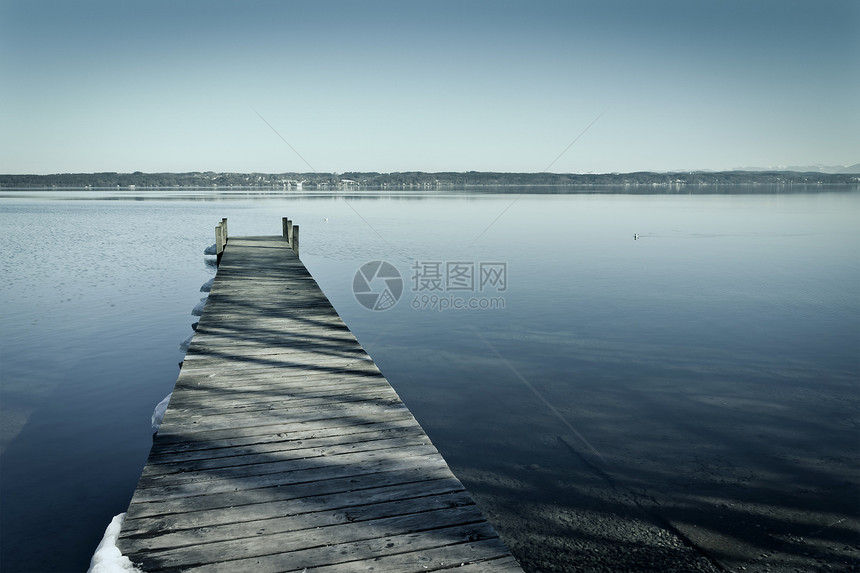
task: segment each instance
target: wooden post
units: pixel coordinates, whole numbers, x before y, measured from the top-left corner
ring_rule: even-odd
[[[222,223],[219,223],[215,228],[216,252],[217,257],[217,261],[220,262],[221,257],[223,253],[224,247],[224,231],[222,227]]]
[[[289,219],[286,217],[282,217],[282,235],[285,240],[287,240],[288,233],[287,230]]]
[[[225,245],[228,241],[228,235],[227,218],[222,218],[222,229],[223,241]]]
[[[299,225],[291,225],[291,230],[292,238],[291,245],[292,249],[298,257],[299,253]]]
[[[286,222],[286,239],[287,243],[291,246],[293,245],[293,241],[294,227],[293,222],[288,219]]]

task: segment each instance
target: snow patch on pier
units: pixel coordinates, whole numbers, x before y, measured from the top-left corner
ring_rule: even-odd
[[[172,396],[172,392],[158,403],[152,415],[151,421],[153,432],[157,432],[163,419],[170,400]]]
[[[197,316],[202,316],[203,312],[206,302],[207,298],[203,297],[200,301],[192,310],[192,315]]]
[[[111,522],[106,529],[103,538],[92,557],[88,573],[143,573],[140,569],[136,568],[128,557],[124,556],[116,545],[126,513],[122,513],[113,517]]]

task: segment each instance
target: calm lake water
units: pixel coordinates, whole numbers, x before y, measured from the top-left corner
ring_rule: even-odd
[[[199,191],[0,193],[0,566],[5,571],[83,571],[112,516],[126,510],[151,444],[150,416],[155,405],[172,390],[202,286],[216,271],[202,250],[213,242],[215,223],[228,216],[231,235],[280,234],[280,218],[287,215],[302,227],[302,261],[528,570],[565,571],[579,565],[657,570],[681,556],[756,570],[831,565],[838,569],[860,555],[860,192],[817,188],[815,192],[651,195],[495,193],[232,193]],[[361,264],[389,261],[403,276],[404,290],[397,304],[384,311],[369,311],[352,296],[353,279]],[[456,300],[490,308],[438,310]]]

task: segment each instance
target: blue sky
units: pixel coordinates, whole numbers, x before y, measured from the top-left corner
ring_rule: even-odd
[[[462,171],[467,170],[542,172],[576,137],[581,136],[549,169],[555,172],[722,169],[739,167],[858,163],[860,153],[860,1],[722,0],[454,2],[306,1],[83,1],[0,0],[0,173],[215,171]],[[307,164],[286,145],[266,122],[302,154]]]

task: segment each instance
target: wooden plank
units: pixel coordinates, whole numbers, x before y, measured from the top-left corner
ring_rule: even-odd
[[[153,553],[160,559],[173,561],[170,566],[215,560],[208,553],[216,552],[218,561],[229,555],[239,558],[287,551],[291,543],[297,543],[296,549],[317,545],[376,538],[395,533],[412,533],[420,530],[483,523],[483,516],[464,491],[460,491],[436,496],[384,502],[368,505],[282,516],[261,520],[249,521],[175,531],[156,536],[142,535],[131,538],[130,546]]]
[[[434,569],[449,568],[458,562],[490,559],[510,555],[497,537],[470,542],[469,537],[485,535],[486,523],[462,525],[441,529],[351,541],[349,536],[334,539],[332,543],[326,543],[314,536],[287,546],[279,552],[229,560],[233,553],[218,561],[182,565],[181,570],[191,573],[204,571],[215,573],[242,571],[252,571],[262,573],[272,573],[284,571],[316,571],[328,566],[329,570],[355,571],[364,569],[359,563],[378,561],[382,558],[404,553],[412,553],[407,558],[417,570],[427,571],[432,563]],[[377,571],[404,571],[399,567],[395,569],[373,569]],[[307,547],[307,543],[319,543],[315,546]],[[436,563],[448,564],[440,568]],[[149,563],[144,562],[145,569]]]
[[[246,373],[258,373],[262,371],[267,371],[274,375],[271,364],[249,362],[251,361],[233,361],[228,357],[211,357],[205,362],[198,357],[189,359],[190,360],[182,369],[185,376],[214,374],[219,375],[236,375]],[[376,367],[370,364],[357,362],[349,368],[336,369],[336,368],[303,370],[299,368],[295,371],[281,370],[276,375],[287,377],[303,376],[321,376],[325,375],[336,376],[375,377],[381,375]],[[284,364],[284,368],[288,365]]]
[[[419,467],[390,469],[384,472],[376,472],[358,479],[354,476],[315,482],[299,483],[284,487],[278,486],[264,488],[239,490],[190,498],[165,498],[130,504],[125,522],[131,523],[135,519],[158,517],[165,521],[178,520],[187,521],[191,516],[201,519],[212,519],[212,511],[226,509],[235,510],[250,519],[263,518],[259,512],[279,512],[284,502],[303,498],[310,503],[316,503],[318,496],[345,493],[361,499],[382,488],[417,483],[428,483],[443,479],[453,479],[449,469],[443,464],[432,465],[426,464]],[[226,523],[239,520],[231,517]]]
[[[226,383],[229,388],[233,386],[240,388],[248,384],[256,384],[274,383],[279,386],[311,389],[316,386],[331,385],[338,382],[349,382],[351,386],[363,383],[372,383],[383,377],[376,368],[365,367],[361,369],[352,367],[345,369],[330,368],[326,371],[315,369],[290,368],[286,364],[275,368],[268,364],[250,364],[214,358],[205,368],[198,368],[196,363],[192,362],[183,368],[182,380],[177,381],[177,387],[197,388]],[[216,365],[222,367],[213,370]]]
[[[222,402],[206,409],[195,408],[193,403],[183,400],[173,409],[173,417],[167,421],[168,429],[180,427],[191,419],[206,418],[210,425],[215,425],[215,419],[244,418],[258,416],[267,411],[288,409],[292,418],[321,409],[333,412],[346,412],[355,415],[371,415],[381,410],[385,410],[393,406],[402,407],[398,396],[391,390],[348,395],[319,396],[308,398],[297,398],[293,407],[290,402],[277,395],[266,395],[252,404],[231,406],[229,402]]]
[[[257,376],[252,380],[233,380],[232,385],[228,379],[217,380],[213,377],[190,386],[186,386],[184,392],[176,395],[176,401],[171,400],[173,405],[188,403],[217,409],[222,402],[237,401],[245,402],[269,400],[269,396],[260,392],[269,389],[272,384],[280,391],[274,395],[274,399],[295,400],[322,398],[333,398],[339,396],[346,398],[352,395],[362,395],[374,393],[390,393],[392,389],[383,378],[370,379],[357,389],[354,380],[338,378],[314,382],[304,377],[294,378],[269,378]]]
[[[161,450],[174,446],[177,451],[182,448],[188,448],[195,449],[214,440],[229,439],[244,439],[258,436],[277,435],[285,437],[293,430],[297,429],[320,428],[334,428],[355,425],[367,425],[380,422],[386,419],[392,420],[413,419],[407,408],[395,410],[388,410],[371,419],[364,416],[333,414],[324,411],[303,417],[294,416],[289,420],[282,420],[277,423],[263,425],[235,427],[216,430],[201,431],[193,433],[187,432],[164,433],[163,437],[155,443],[153,449]]]
[[[159,460],[190,454],[194,457],[204,455],[209,451],[247,446],[249,449],[245,452],[255,451],[254,447],[259,446],[265,448],[268,444],[299,441],[319,437],[347,435],[352,433],[373,432],[392,430],[414,425],[414,420],[406,409],[398,412],[390,412],[372,421],[354,417],[332,418],[285,423],[256,428],[242,428],[235,431],[205,433],[196,436],[195,441],[161,441],[153,445],[150,455],[150,461],[157,464]]]
[[[424,434],[414,432],[403,436],[390,436],[381,439],[355,441],[343,444],[336,444],[326,447],[309,447],[293,450],[270,452],[258,450],[250,454],[212,459],[194,462],[188,461],[169,464],[146,464],[138,487],[150,487],[144,478],[149,478],[151,482],[160,486],[191,482],[199,483],[206,480],[227,479],[252,475],[262,475],[286,470],[305,469],[302,464],[307,463],[311,468],[321,464],[328,466],[334,464],[342,465],[355,463],[356,459],[366,460],[373,456],[390,454],[403,455],[415,455],[415,448],[429,445],[428,440]]]
[[[338,404],[346,408],[354,405],[359,407],[364,403],[397,400],[397,395],[390,389],[380,387],[346,394],[335,392],[299,395],[293,394],[263,394],[259,392],[231,392],[225,397],[207,400],[198,398],[190,399],[184,394],[179,397],[176,404],[171,404],[177,416],[178,412],[193,413],[204,416],[215,416],[223,414],[245,414],[280,409],[305,410]]]
[[[449,545],[427,550],[390,555],[318,567],[308,568],[305,573],[349,573],[389,571],[403,573],[420,573],[454,569],[471,573],[523,573],[513,556],[488,557],[480,553],[487,549],[503,549],[497,539],[489,541],[467,544]]]
[[[518,565],[393,389],[361,347],[290,247],[278,237],[233,237],[227,243],[201,319],[185,359],[174,392],[128,510],[117,547],[145,571],[427,571],[456,567],[474,571],[520,571]]]
[[[344,556],[345,547],[363,542],[373,544],[380,539],[388,539],[392,546],[398,542],[408,544],[416,533],[431,532],[427,537],[442,538],[427,542],[438,544],[455,540],[464,542],[470,538],[494,538],[495,534],[474,505],[462,506],[453,505],[447,508],[364,521],[345,522],[329,525],[306,528],[287,518],[265,523],[278,531],[286,527],[286,531],[270,532],[264,527],[260,535],[260,524],[251,524],[255,529],[247,530],[237,525],[235,529],[242,537],[218,541],[210,541],[166,549],[147,549],[148,562],[144,566],[153,565],[157,568],[181,568],[185,570],[196,565],[239,562],[254,558],[264,558],[287,553],[290,560],[299,560],[303,552],[310,554],[306,559],[327,564],[350,560],[349,550]],[[330,552],[331,546],[338,546],[340,555]],[[290,528],[293,523],[299,528]]]
[[[359,498],[353,491],[341,491],[320,495],[298,497],[271,502],[229,507],[134,519],[126,518],[124,529],[129,539],[148,548],[182,546],[200,542],[202,537],[209,541],[239,538],[243,529],[250,536],[260,534],[261,530],[272,532],[288,530],[275,527],[273,521],[288,518],[296,519],[295,528],[319,527],[339,523],[352,522],[411,513],[421,509],[434,509],[456,505],[469,505],[470,501],[459,482],[448,478],[383,486],[364,490]]]
[[[417,445],[399,449],[381,450],[336,456],[308,458],[243,467],[235,471],[224,471],[207,473],[197,472],[192,476],[178,477],[169,476],[161,477],[142,476],[132,501],[146,501],[171,497],[186,497],[264,487],[281,487],[292,484],[346,477],[359,477],[378,471],[416,467],[438,457],[438,452],[431,445]]]
[[[288,421],[294,422],[326,418],[353,417],[374,420],[375,416],[397,410],[406,410],[404,405],[384,400],[381,404],[377,402],[354,404],[339,404],[335,403],[315,408],[311,407],[289,412],[289,415],[282,411],[267,413],[224,415],[216,417],[209,417],[201,415],[187,416],[183,417],[179,414],[171,414],[169,408],[164,418],[164,428],[159,430],[168,439],[179,434],[186,436],[181,439],[191,439],[191,434],[206,431],[229,430],[241,427],[257,427],[278,424]]]
[[[256,443],[249,447],[224,447],[190,451],[177,452],[173,451],[166,454],[150,456],[145,469],[154,473],[169,472],[174,465],[184,471],[193,470],[204,466],[197,464],[205,464],[208,468],[213,463],[234,465],[251,462],[255,459],[269,460],[269,456],[291,454],[298,455],[305,451],[313,451],[328,455],[335,453],[340,449],[371,447],[377,442],[409,436],[423,438],[423,432],[408,420],[402,427],[375,429],[367,429],[360,431],[334,433],[331,435],[319,436],[315,433],[304,439],[286,439],[265,443]]]

